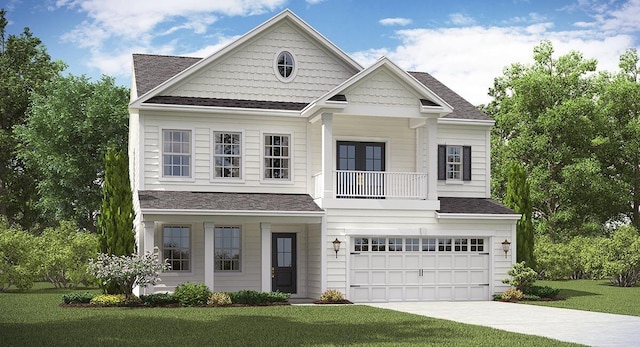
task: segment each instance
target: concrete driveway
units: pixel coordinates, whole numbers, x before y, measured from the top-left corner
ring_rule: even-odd
[[[592,346],[640,346],[640,317],[592,312],[530,305],[489,301],[480,302],[414,302],[380,303],[366,304],[370,306],[470,324],[485,326],[518,333],[542,336],[563,341],[577,343]]]

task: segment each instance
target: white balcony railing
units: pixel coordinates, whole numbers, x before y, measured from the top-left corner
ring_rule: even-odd
[[[338,198],[392,198],[415,199],[427,199],[427,173],[401,172],[384,172],[362,171],[339,170],[334,172],[333,179],[334,196]],[[323,197],[323,174],[319,173],[313,176],[316,198]]]

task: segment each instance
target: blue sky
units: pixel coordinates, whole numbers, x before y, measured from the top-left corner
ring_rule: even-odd
[[[487,92],[495,77],[500,76],[504,67],[514,62],[531,63],[533,47],[542,40],[552,40],[557,56],[573,49],[582,52],[585,57],[598,59],[600,70],[617,71],[618,57],[628,48],[640,48],[640,0],[603,1],[583,0],[497,0],[493,1],[461,0],[436,1],[426,0],[407,1],[371,0],[105,0],[4,0],[0,7],[7,10],[8,34],[19,34],[26,26],[43,41],[53,59],[63,60],[69,66],[66,72],[98,78],[102,74],[116,76],[118,84],[130,85],[131,53],[144,53],[205,57],[283,10],[288,8],[363,65],[368,66],[384,54],[406,70],[429,72],[474,104],[489,102]]]

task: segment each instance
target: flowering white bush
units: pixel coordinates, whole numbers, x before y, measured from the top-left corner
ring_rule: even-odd
[[[89,259],[89,265],[88,272],[101,281],[103,285],[114,283],[120,287],[127,298],[131,296],[134,286],[144,286],[148,284],[155,285],[160,278],[160,273],[164,270],[171,269],[168,260],[161,261],[156,254],[149,253],[142,255],[133,254],[129,256],[118,256],[100,253],[95,260]]]

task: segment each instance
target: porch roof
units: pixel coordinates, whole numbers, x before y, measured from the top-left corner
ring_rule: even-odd
[[[138,191],[141,210],[184,210],[251,211],[304,212],[319,212],[323,211],[308,194],[282,194],[260,193],[232,193],[210,192],[172,191]]]
[[[486,198],[469,198],[447,197],[439,197],[440,203],[440,209],[436,212],[441,213],[466,214],[506,214],[513,215],[517,213],[509,208],[492,199]]]

